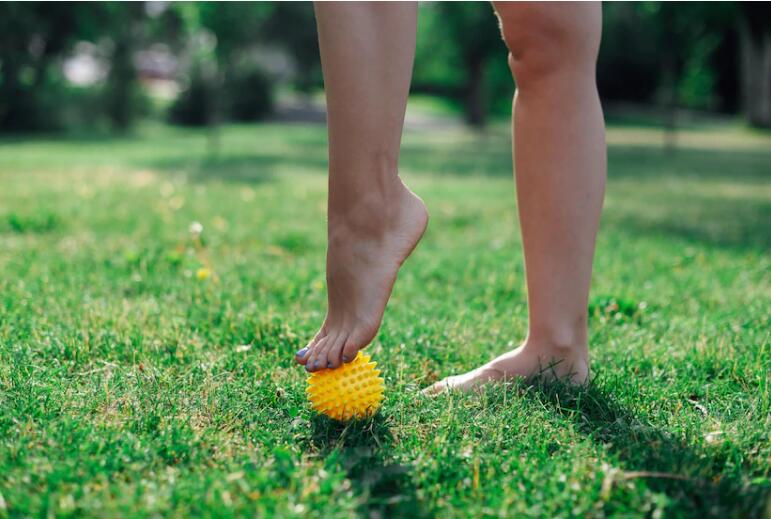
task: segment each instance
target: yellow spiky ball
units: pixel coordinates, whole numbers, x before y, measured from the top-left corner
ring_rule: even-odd
[[[383,399],[384,382],[371,357],[363,352],[359,352],[354,360],[335,369],[325,369],[312,373],[307,380],[306,393],[314,410],[336,420],[345,421],[355,418],[364,418],[374,415],[379,408]]]

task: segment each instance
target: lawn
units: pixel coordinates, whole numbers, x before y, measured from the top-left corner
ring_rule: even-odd
[[[473,367],[522,341],[526,328],[525,286],[506,128],[496,127],[482,136],[457,128],[407,131],[402,156],[402,175],[427,203],[432,218],[424,240],[402,270],[380,334],[369,348],[386,377],[386,400],[374,419],[342,426],[314,415],[304,397],[305,373],[291,359],[324,318],[325,132],[323,125],[225,126],[215,155],[204,131],[149,125],[130,137],[6,138],[0,141],[0,516],[296,516],[482,516],[769,517],[771,513],[771,320],[771,137],[728,125],[683,131],[674,152],[663,151],[660,131],[626,124],[609,130],[609,180],[590,303],[593,380],[587,389],[518,384],[489,388],[479,394],[423,398],[417,390],[446,375]],[[204,225],[200,241],[188,231],[194,221]]]

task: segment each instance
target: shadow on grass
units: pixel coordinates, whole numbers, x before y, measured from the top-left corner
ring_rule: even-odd
[[[562,416],[569,415],[577,424],[578,430],[594,441],[604,446],[620,460],[623,470],[609,471],[603,483],[603,494],[609,496],[613,488],[633,480],[644,480],[648,489],[665,494],[671,501],[670,514],[691,516],[702,515],[726,517],[761,517],[771,494],[771,489],[766,485],[750,485],[741,478],[751,468],[739,466],[740,471],[729,472],[735,464],[725,449],[691,445],[686,441],[636,415],[614,399],[609,390],[594,383],[587,388],[579,389],[559,384],[533,386],[533,395]],[[612,506],[611,500],[606,506]]]
[[[682,240],[690,244],[737,251],[756,250],[766,251],[771,250],[771,234],[768,229],[771,218],[771,203],[762,203],[751,201],[723,201],[711,208],[705,207],[695,208],[689,215],[671,205],[664,214],[654,215],[647,214],[627,215],[615,218],[606,218],[604,225],[612,226],[619,231],[641,237],[661,236]]]
[[[627,201],[608,208],[602,225],[610,225],[621,231],[641,236],[661,235],[705,245],[730,249],[771,248],[771,235],[767,232],[768,222],[771,217],[771,201],[757,189],[766,187],[771,154],[763,151],[691,150],[678,150],[672,155],[652,147],[612,146],[609,150],[609,183],[608,196]]]
[[[757,195],[755,187],[765,185],[771,153],[759,151],[740,151],[681,149],[670,155],[658,148],[649,146],[611,146],[609,154],[609,196],[632,197],[629,204],[621,204],[618,209],[608,208],[603,224],[639,236],[659,235],[728,249],[771,248],[771,236],[766,229],[771,213],[771,202]],[[284,172],[294,170],[309,171],[324,175],[327,169],[325,140],[307,137],[291,137],[291,152],[273,148],[255,138],[255,151],[225,152],[219,155],[181,154],[148,160],[142,165],[154,170],[185,173],[192,182],[220,181],[229,183],[258,184],[274,180]],[[418,175],[425,174],[456,177],[511,177],[510,150],[499,137],[461,140],[452,146],[408,141],[403,145],[401,162],[403,169]],[[628,184],[630,180],[642,188],[634,191]],[[689,185],[701,186],[697,193],[690,190]]]
[[[417,495],[417,489],[411,476],[411,467],[400,463],[393,457],[393,447],[395,440],[383,415],[379,413],[370,419],[350,422],[343,424],[321,416],[315,416],[312,421],[312,443],[325,456],[336,456],[343,467],[357,494],[363,496],[362,514],[367,516],[426,517],[431,515],[422,507]]]
[[[771,219],[771,201],[759,198],[731,197],[720,198],[720,194],[702,194],[692,193],[688,196],[666,193],[663,187],[659,192],[651,194],[651,199],[646,206],[627,204],[607,208],[603,218],[603,227],[636,237],[661,237],[681,240],[692,244],[739,251],[754,249],[766,250],[771,249],[771,235],[768,231],[768,223]]]
[[[185,172],[191,182],[203,182],[218,181],[230,183],[257,184],[275,179],[279,169],[295,168],[304,170],[311,169],[317,169],[320,174],[326,172],[327,164],[325,157],[317,157],[315,153],[300,155],[293,157],[277,154],[230,154],[218,156],[206,156],[202,158],[195,158],[175,157],[148,161],[142,165],[156,171]]]
[[[202,183],[213,181],[219,181],[231,183],[258,184],[269,182],[275,179],[275,169],[281,161],[274,156],[258,156],[230,155],[226,157],[208,157],[201,159],[170,158],[148,162],[147,166],[155,171],[183,172],[191,182]]]
[[[724,181],[730,183],[746,183],[761,184],[767,182],[768,166],[771,161],[771,153],[764,150],[719,150],[700,148],[678,149],[671,153],[660,147],[647,145],[617,145],[608,145],[608,176],[610,180],[617,179],[675,179],[682,178]]]

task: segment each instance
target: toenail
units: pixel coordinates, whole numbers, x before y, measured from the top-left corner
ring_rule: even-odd
[[[320,363],[320,361],[318,360],[316,360],[313,365],[314,369],[318,367]]]
[[[332,368],[333,366],[332,362],[328,362],[327,364],[327,368]]]
[[[308,351],[308,347],[305,347],[296,352],[296,356],[299,357],[303,357],[306,353]]]
[[[349,362],[350,360],[349,356],[347,355],[343,355],[342,357],[345,362]]]

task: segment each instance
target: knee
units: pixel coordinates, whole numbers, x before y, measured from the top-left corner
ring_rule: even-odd
[[[583,3],[566,5],[561,3],[537,3],[501,2],[496,5],[503,37],[509,50],[509,65],[519,90],[526,89],[530,86],[554,78],[571,81],[581,76],[593,79],[601,32],[601,8],[599,4]]]

